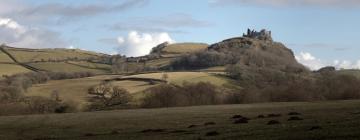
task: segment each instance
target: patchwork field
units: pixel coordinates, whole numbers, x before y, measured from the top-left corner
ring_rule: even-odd
[[[37,115],[0,117],[0,139],[12,140],[23,139],[48,139],[79,140],[128,139],[145,139],[149,140],[166,139],[225,139],[267,140],[269,139],[276,140],[307,140],[311,139],[322,140],[357,140],[360,136],[359,125],[360,127],[360,101],[352,101],[307,102],[251,104],[235,105],[204,106],[156,109],[144,109],[92,112],[84,113],[53,114],[47,115]],[[246,122],[238,123],[240,119],[239,115],[250,119]],[[269,122],[277,122],[270,125]]]
[[[37,63],[31,63],[27,65],[29,65],[36,68],[48,71],[57,72],[92,72],[96,74],[101,74],[110,73],[110,70],[104,69],[93,68],[76,64],[74,64],[63,62],[39,62]]]
[[[20,62],[25,63],[39,61],[59,60],[62,60],[70,58],[83,59],[88,59],[94,57],[98,57],[102,56],[102,54],[86,51],[75,49],[42,49],[40,50],[36,49],[32,49],[12,48],[6,48],[7,51],[12,55]]]

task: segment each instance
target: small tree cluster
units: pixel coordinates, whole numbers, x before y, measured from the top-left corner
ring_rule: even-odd
[[[100,110],[110,108],[116,106],[120,106],[127,105],[131,99],[131,96],[128,91],[118,86],[114,86],[110,83],[108,82],[104,82],[100,84],[92,87],[88,89],[89,99],[89,100],[92,104],[89,109],[92,110]]]

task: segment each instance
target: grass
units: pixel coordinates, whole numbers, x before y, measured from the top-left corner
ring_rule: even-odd
[[[338,73],[343,74],[355,76],[359,78],[360,78],[360,70],[352,69],[349,69],[345,70],[341,70],[337,71]]]
[[[229,81],[229,79],[219,76],[219,75],[202,72],[166,72],[167,76],[168,74],[168,78],[167,80],[171,83],[177,84],[180,85],[184,82],[195,82],[193,83],[202,82],[209,82],[215,85],[220,86],[221,86],[228,83]],[[152,73],[148,74],[143,74],[128,76],[130,77],[149,78],[157,79],[161,79],[164,73]]]
[[[79,110],[87,104],[87,92],[90,87],[98,84],[104,80],[118,77],[122,77],[118,75],[109,75],[107,76],[98,76],[87,78],[60,80],[50,81],[44,84],[35,85],[28,90],[26,94],[28,96],[41,96],[50,97],[51,93],[55,90],[59,92],[61,98],[66,101],[72,101],[79,104]],[[207,81],[219,86],[232,84],[228,81],[230,80],[214,74],[212,74],[201,72],[170,72],[172,73],[167,73],[169,77],[169,82],[181,85],[184,81],[193,82],[198,82],[202,81],[207,82]],[[111,84],[119,86],[125,89],[135,96],[134,103],[136,104],[139,98],[143,97],[142,91],[157,85],[150,85],[149,83],[141,81],[134,81],[127,80],[123,81],[115,81]],[[125,77],[128,77],[151,78],[156,79],[161,79],[163,73],[152,73],[148,74],[143,74],[128,76]]]
[[[50,81],[44,84],[41,84],[35,85],[28,90],[26,94],[28,96],[39,96],[50,97],[51,93],[55,90],[59,92],[60,98],[65,101],[70,101],[79,104],[79,109],[82,109],[88,103],[87,100],[87,95],[88,89],[92,86],[99,84],[103,81],[107,79],[110,79],[118,77],[120,76],[115,75],[110,75],[106,76],[98,76],[86,78],[74,79],[62,80],[58,80]],[[127,81],[116,81],[111,84],[119,86],[134,94],[156,85],[149,85],[148,83],[140,81],[131,81],[125,80]]]
[[[103,80],[110,78],[109,76],[95,76],[97,77],[84,78],[76,79],[60,80],[50,81],[44,84],[40,84],[32,86],[28,91],[27,90],[26,96],[39,96],[50,97],[51,93],[55,90],[59,92],[59,95],[62,100],[67,101],[71,101],[75,102],[79,104],[79,108],[82,108],[87,103],[86,100],[88,88],[89,88],[94,85],[98,84]]]
[[[31,70],[25,68],[19,65],[15,64],[0,64],[0,77],[4,75],[11,75],[19,73],[22,73],[31,72]]]
[[[14,63],[12,59],[7,55],[1,51],[0,52],[0,63]]]
[[[146,62],[146,66],[153,67],[161,68],[162,67],[169,65],[173,59],[171,58],[162,58],[158,59],[152,60]]]
[[[189,53],[199,51],[205,50],[208,46],[207,44],[201,43],[178,43],[174,44],[171,44],[167,46],[162,50],[164,53],[177,54]]]
[[[55,72],[92,72],[96,74],[103,74],[111,72],[108,70],[103,69],[99,69],[83,66],[76,65],[64,62],[40,62],[38,63],[30,63],[29,65],[33,67],[35,67],[44,70]]]
[[[102,69],[110,71],[111,69],[111,65],[96,63],[89,62],[85,61],[70,61],[67,63],[76,65],[81,66],[86,68],[95,69]]]
[[[69,58],[75,58],[75,57],[79,59],[86,59],[94,57],[98,57],[102,56],[102,54],[86,51],[75,49],[32,49],[14,48],[6,48],[7,51],[12,55],[20,62],[25,63],[37,61],[43,61],[41,60],[47,61],[51,59],[52,60],[63,60]]]
[[[61,139],[68,140],[72,139],[83,140],[122,139],[155,139],[235,139],[258,140],[285,140],[289,139],[296,140],[307,140],[311,139],[322,140],[340,140],[344,139],[351,140],[357,140],[360,136],[360,101],[355,100],[351,101],[308,102],[278,103],[250,104],[236,105],[203,106],[155,109],[143,109],[79,113],[38,115],[0,117],[0,139]],[[241,115],[251,119],[247,124],[233,124],[234,119],[230,119],[234,115]],[[286,121],[290,117],[287,114],[296,111],[303,115],[297,115],[305,120],[298,121]],[[273,113],[281,114],[281,117],[269,118],[256,118],[261,114],[265,115]],[[272,125],[266,125],[271,120],[277,120],[282,124]],[[210,132],[218,132],[217,136],[205,136]],[[216,123],[213,125],[203,126],[207,122],[211,122]],[[317,125],[320,129],[310,130]],[[195,125],[197,127],[187,128],[191,125]]]

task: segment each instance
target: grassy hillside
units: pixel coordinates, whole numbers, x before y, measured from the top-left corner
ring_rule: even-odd
[[[0,63],[14,63],[12,59],[7,55],[1,51],[0,52]]]
[[[350,70],[341,70],[337,71],[339,74],[343,74],[355,76],[359,78],[360,78],[360,70],[352,69],[348,69]]]
[[[11,75],[19,73],[22,73],[31,72],[31,70],[25,68],[19,65],[15,64],[1,64],[0,62],[0,77],[4,75]]]
[[[87,62],[86,60],[94,59],[97,60],[101,59],[105,55],[103,54],[75,49],[35,49],[15,48],[3,46],[2,45],[3,51],[0,52],[0,66],[3,68],[0,71],[0,75],[8,74],[9,75],[24,72],[30,72],[30,70],[20,65],[25,65],[41,70],[45,71],[62,72],[92,72],[98,74],[103,74],[110,73],[111,65],[102,64]],[[10,56],[15,59],[13,61]],[[14,65],[8,65],[12,63]],[[5,51],[8,55],[4,53]]]
[[[284,140],[288,139],[301,140],[307,140],[311,139],[322,140],[340,140],[344,139],[351,140],[357,140],[360,136],[359,125],[360,127],[360,101],[333,101],[331,102],[315,102],[311,103],[307,102],[279,103],[254,104],[232,105],[204,106],[173,108],[108,111],[81,113],[76,113],[45,115],[34,115],[22,116],[0,117],[0,139],[14,140],[17,139],[61,139],[68,140],[72,139],[83,140],[122,139],[198,139],[222,139],[273,140]],[[238,124],[233,123],[235,119],[230,119],[234,115],[241,115],[249,118],[248,123]],[[287,120],[292,116],[286,115],[290,112],[296,112],[302,114],[297,116],[304,120],[290,121]],[[266,116],[269,114],[281,114],[277,117],[267,118],[258,118],[258,114]],[[280,122],[280,124],[266,125],[271,120],[275,120]]]
[[[162,51],[165,53],[177,54],[182,53],[189,53],[198,51],[207,50],[205,49],[209,46],[207,44],[201,43],[178,43],[174,44],[171,44],[165,47]]]
[[[166,73],[168,76],[168,80],[170,83],[181,84],[186,81],[187,82],[195,82],[193,83],[200,82],[209,82],[215,85],[220,86],[221,86],[228,83],[229,81],[229,79],[223,77],[215,74],[213,74],[202,72],[168,72]],[[164,73],[152,73],[148,74],[143,74],[128,76],[129,77],[149,78],[157,79],[161,79]]]
[[[87,92],[90,87],[98,84],[102,81],[111,78],[118,77],[116,76],[94,76],[96,77],[84,78],[77,79],[59,80],[51,81],[44,84],[35,85],[29,89],[27,93],[25,94],[28,96],[41,96],[50,97],[51,93],[54,91],[58,91],[60,96],[63,100],[69,101],[73,101],[78,104],[80,108],[87,103],[86,102]]]
[[[59,92],[60,98],[70,101],[74,101],[79,104],[80,107],[86,105],[87,95],[88,90],[91,86],[96,85],[105,80],[117,78],[122,76],[116,75],[109,75],[107,76],[98,76],[87,78],[75,79],[63,80],[51,81],[47,83],[43,84],[35,85],[29,89],[26,95],[29,96],[41,96],[50,97],[51,93],[55,90]],[[191,82],[198,82],[202,81],[206,82],[210,82],[216,85],[221,86],[225,84],[231,84],[230,80],[217,75],[201,72],[172,72],[168,73],[168,80],[169,82],[181,85],[184,81]],[[152,85],[147,82],[141,81],[123,80],[125,81],[113,81],[112,84],[117,85],[127,90],[131,93],[137,98],[142,96],[141,91],[157,85]],[[144,78],[161,79],[163,73],[151,73],[149,74],[143,74],[128,76],[123,76],[125,78],[131,77]]]
[[[33,49],[13,48],[9,48],[11,47],[5,49],[19,61],[19,62],[26,63],[38,61],[60,60],[65,60],[69,58],[84,59],[94,58],[102,56],[103,54],[96,53],[88,51],[86,51],[75,49]]]
[[[1,51],[0,52],[0,77],[4,75],[10,75],[18,73],[30,72],[31,70],[25,68],[17,64],[7,55]]]
[[[100,74],[109,73],[110,71],[105,69],[101,69],[88,67],[79,65],[75,65],[70,63],[62,62],[40,62],[38,63],[31,63],[29,64],[30,66],[38,68],[43,70],[57,72],[92,72],[96,74]]]

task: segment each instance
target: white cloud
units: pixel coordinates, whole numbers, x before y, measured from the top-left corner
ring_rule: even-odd
[[[120,54],[124,54],[128,56],[140,56],[149,54],[152,48],[161,43],[167,42],[172,43],[176,42],[171,38],[169,34],[165,32],[161,33],[139,33],[136,31],[131,31],[126,38],[122,37],[118,37],[117,41],[118,41]]]
[[[325,66],[326,66],[321,60],[316,58],[311,54],[307,52],[300,52],[300,54],[295,56],[296,60],[300,63],[306,66],[312,70],[317,70]]]
[[[296,60],[300,63],[306,66],[312,70],[317,70],[323,67],[328,66],[333,66],[338,69],[360,69],[360,60],[354,62],[347,60],[334,60],[333,62],[329,62],[321,60],[312,55],[311,53],[307,52],[300,52],[299,54],[295,56]]]
[[[36,28],[30,28],[22,25],[12,19],[8,18],[0,18],[0,43],[4,43],[11,46],[15,47],[28,48],[50,48],[65,47],[66,43],[62,41],[57,33],[51,31],[38,29]]]
[[[346,60],[338,61],[340,60],[336,60],[333,62],[333,66],[334,66],[339,69],[360,69],[360,60],[359,60],[355,62],[353,62]]]

